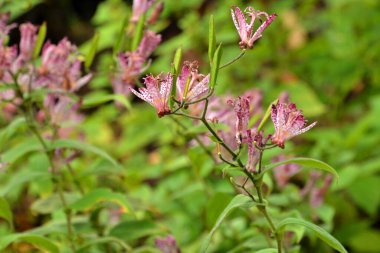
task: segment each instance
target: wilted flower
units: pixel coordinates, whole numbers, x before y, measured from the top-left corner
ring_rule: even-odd
[[[169,72],[166,76],[162,77],[161,78],[162,74],[156,77],[149,75],[144,78],[144,83],[147,88],[138,88],[139,92],[133,89],[130,90],[141,99],[147,102],[157,109],[157,113],[159,117],[161,117],[171,112],[168,104],[172,85],[172,81],[173,77]]]
[[[164,253],[180,253],[180,250],[177,245],[176,241],[174,237],[170,235],[166,236],[168,237],[161,238],[157,238],[155,241],[156,246]]]
[[[193,101],[197,99],[208,91],[209,75],[205,76],[198,73],[198,64],[195,60],[194,62],[185,62],[182,68],[181,74],[179,76],[177,80],[177,88],[178,100],[182,102],[189,102]]]
[[[112,82],[114,90],[117,93],[125,95],[128,95],[131,87],[135,84],[140,74],[146,70],[149,65],[144,66],[144,64],[148,58],[153,52],[157,47],[161,41],[161,35],[155,33],[151,31],[146,31],[138,47],[135,51],[131,52],[121,53],[118,58],[118,66],[117,70],[115,74],[112,78]]]
[[[295,103],[286,104],[282,103],[277,103],[277,105],[272,105],[271,112],[272,121],[273,121],[275,129],[275,133],[272,137],[272,142],[282,148],[285,146],[285,141],[295,136],[303,133],[307,131],[313,127],[318,122],[315,122],[306,127],[305,126],[307,122],[301,112],[303,111],[297,110]]]
[[[242,143],[243,136],[242,133],[246,133],[250,116],[250,100],[249,102],[250,97],[246,97],[242,96],[244,97],[239,97],[234,101],[229,101],[230,104],[234,106],[234,110],[236,117],[235,129],[236,133],[236,140],[239,145]]]
[[[247,7],[245,10],[245,14],[236,6],[231,9],[231,14],[236,28],[240,36],[241,40],[239,44],[241,48],[252,48],[255,41],[262,37],[263,32],[274,20],[277,15],[275,14],[268,15],[267,12],[257,11],[252,7]],[[259,26],[255,32],[253,33],[255,20],[258,19],[261,21],[261,17],[265,17],[265,21]],[[250,18],[250,21],[247,20]]]
[[[284,164],[275,168],[274,172],[274,176],[275,180],[276,181],[278,186],[281,188],[285,187],[289,180],[292,176],[299,172],[300,168],[300,165],[296,164]],[[282,161],[286,159],[285,155],[281,154],[272,159],[273,163]]]
[[[21,24],[19,29],[20,29],[21,36],[19,50],[20,50],[19,54],[22,60],[26,61],[30,60],[33,54],[34,49],[37,38],[37,34],[38,28],[30,23],[23,23],[25,24]]]

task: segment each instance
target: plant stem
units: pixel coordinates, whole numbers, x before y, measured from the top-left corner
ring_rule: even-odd
[[[237,61],[242,57],[245,55],[246,50],[244,49],[243,49],[238,56],[233,59],[230,61],[226,63],[219,67],[219,69],[222,69],[232,64]]]

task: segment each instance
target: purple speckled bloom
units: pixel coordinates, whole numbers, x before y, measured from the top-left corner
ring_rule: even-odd
[[[244,10],[245,14],[236,6],[231,9],[231,14],[236,28],[240,36],[241,40],[239,44],[241,48],[252,48],[255,41],[262,37],[263,31],[273,22],[277,15],[275,14],[268,15],[267,12],[257,11],[252,7],[248,7]],[[261,16],[265,18],[265,21],[259,26],[254,33],[254,24],[257,19],[261,20]],[[250,18],[250,21],[247,20]]]
[[[170,235],[166,236],[168,237],[160,238],[156,238],[155,243],[157,247],[158,248],[164,253],[179,253],[181,252],[177,245],[176,241],[174,237]]]
[[[315,126],[317,122],[315,122],[306,127],[305,126],[307,122],[304,118],[301,110],[297,110],[296,105],[293,103],[288,104],[282,103],[277,103],[277,105],[272,105],[271,112],[272,121],[273,121],[275,129],[275,133],[272,137],[272,143],[277,144],[280,148],[284,148],[285,144],[285,141],[295,136],[303,133]]]
[[[260,157],[260,153],[254,146],[255,136],[253,135],[252,134],[251,130],[247,130],[247,138],[248,152],[247,171],[251,172],[252,173],[256,172],[256,166],[259,161]]]
[[[4,42],[4,40],[11,30],[17,26],[17,25],[13,23],[8,25],[7,23],[10,17],[10,13],[0,13],[0,44],[1,46]]]
[[[203,95],[209,90],[208,86],[209,80],[209,75],[205,76],[198,73],[198,64],[195,60],[194,62],[185,62],[182,68],[181,73],[177,79],[177,92],[178,100],[182,102],[190,102],[195,100],[199,98]]]
[[[170,113],[170,109],[168,105],[172,84],[172,79],[173,79],[172,75],[169,73],[165,76],[160,75],[156,77],[149,75],[144,78],[144,83],[147,88],[139,88],[138,91],[131,89],[132,94],[133,93],[141,99],[147,102],[156,108],[158,116],[161,117],[169,113]]]

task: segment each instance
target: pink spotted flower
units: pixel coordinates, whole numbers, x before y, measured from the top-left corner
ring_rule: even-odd
[[[277,15],[273,14],[270,15],[265,12],[260,11],[256,10],[252,7],[248,7],[244,10],[245,14],[236,6],[231,9],[231,14],[236,28],[239,34],[241,40],[239,44],[242,49],[247,48],[252,48],[255,41],[262,37],[263,31],[273,22]],[[265,20],[254,32],[254,24],[257,19],[261,21],[262,16]]]
[[[246,133],[250,116],[250,100],[249,102],[250,97],[248,95],[247,97],[243,96],[242,97],[238,97],[235,101],[229,101],[230,104],[234,106],[234,110],[236,117],[236,124],[235,128],[236,134],[236,140],[239,145],[242,143],[243,135],[244,134]]]
[[[139,88],[138,91],[131,89],[131,92],[141,99],[147,102],[156,108],[158,116],[161,117],[169,113],[170,113],[170,109],[168,103],[171,91],[173,76],[169,73],[165,76],[160,75],[156,77],[152,76],[154,75],[149,75],[144,78],[144,83],[147,88]]]
[[[177,80],[177,90],[178,100],[182,102],[190,102],[195,100],[199,98],[203,95],[209,90],[208,86],[209,80],[209,75],[205,76],[198,73],[198,64],[195,60],[194,62],[185,62],[183,66],[180,74]]]
[[[296,105],[293,103],[288,104],[284,103],[277,103],[277,105],[272,104],[271,113],[271,117],[274,124],[275,129],[275,133],[272,137],[272,143],[277,144],[280,148],[284,148],[285,144],[285,141],[295,136],[303,133],[315,126],[317,122],[313,122],[313,123],[306,127],[307,120],[305,120],[301,110],[297,110]]]

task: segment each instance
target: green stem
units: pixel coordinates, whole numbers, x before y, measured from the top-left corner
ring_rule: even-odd
[[[233,59],[230,61],[226,63],[219,67],[219,69],[222,69],[232,64],[237,61],[242,57],[245,55],[246,50],[244,49],[243,49],[238,56]]]

